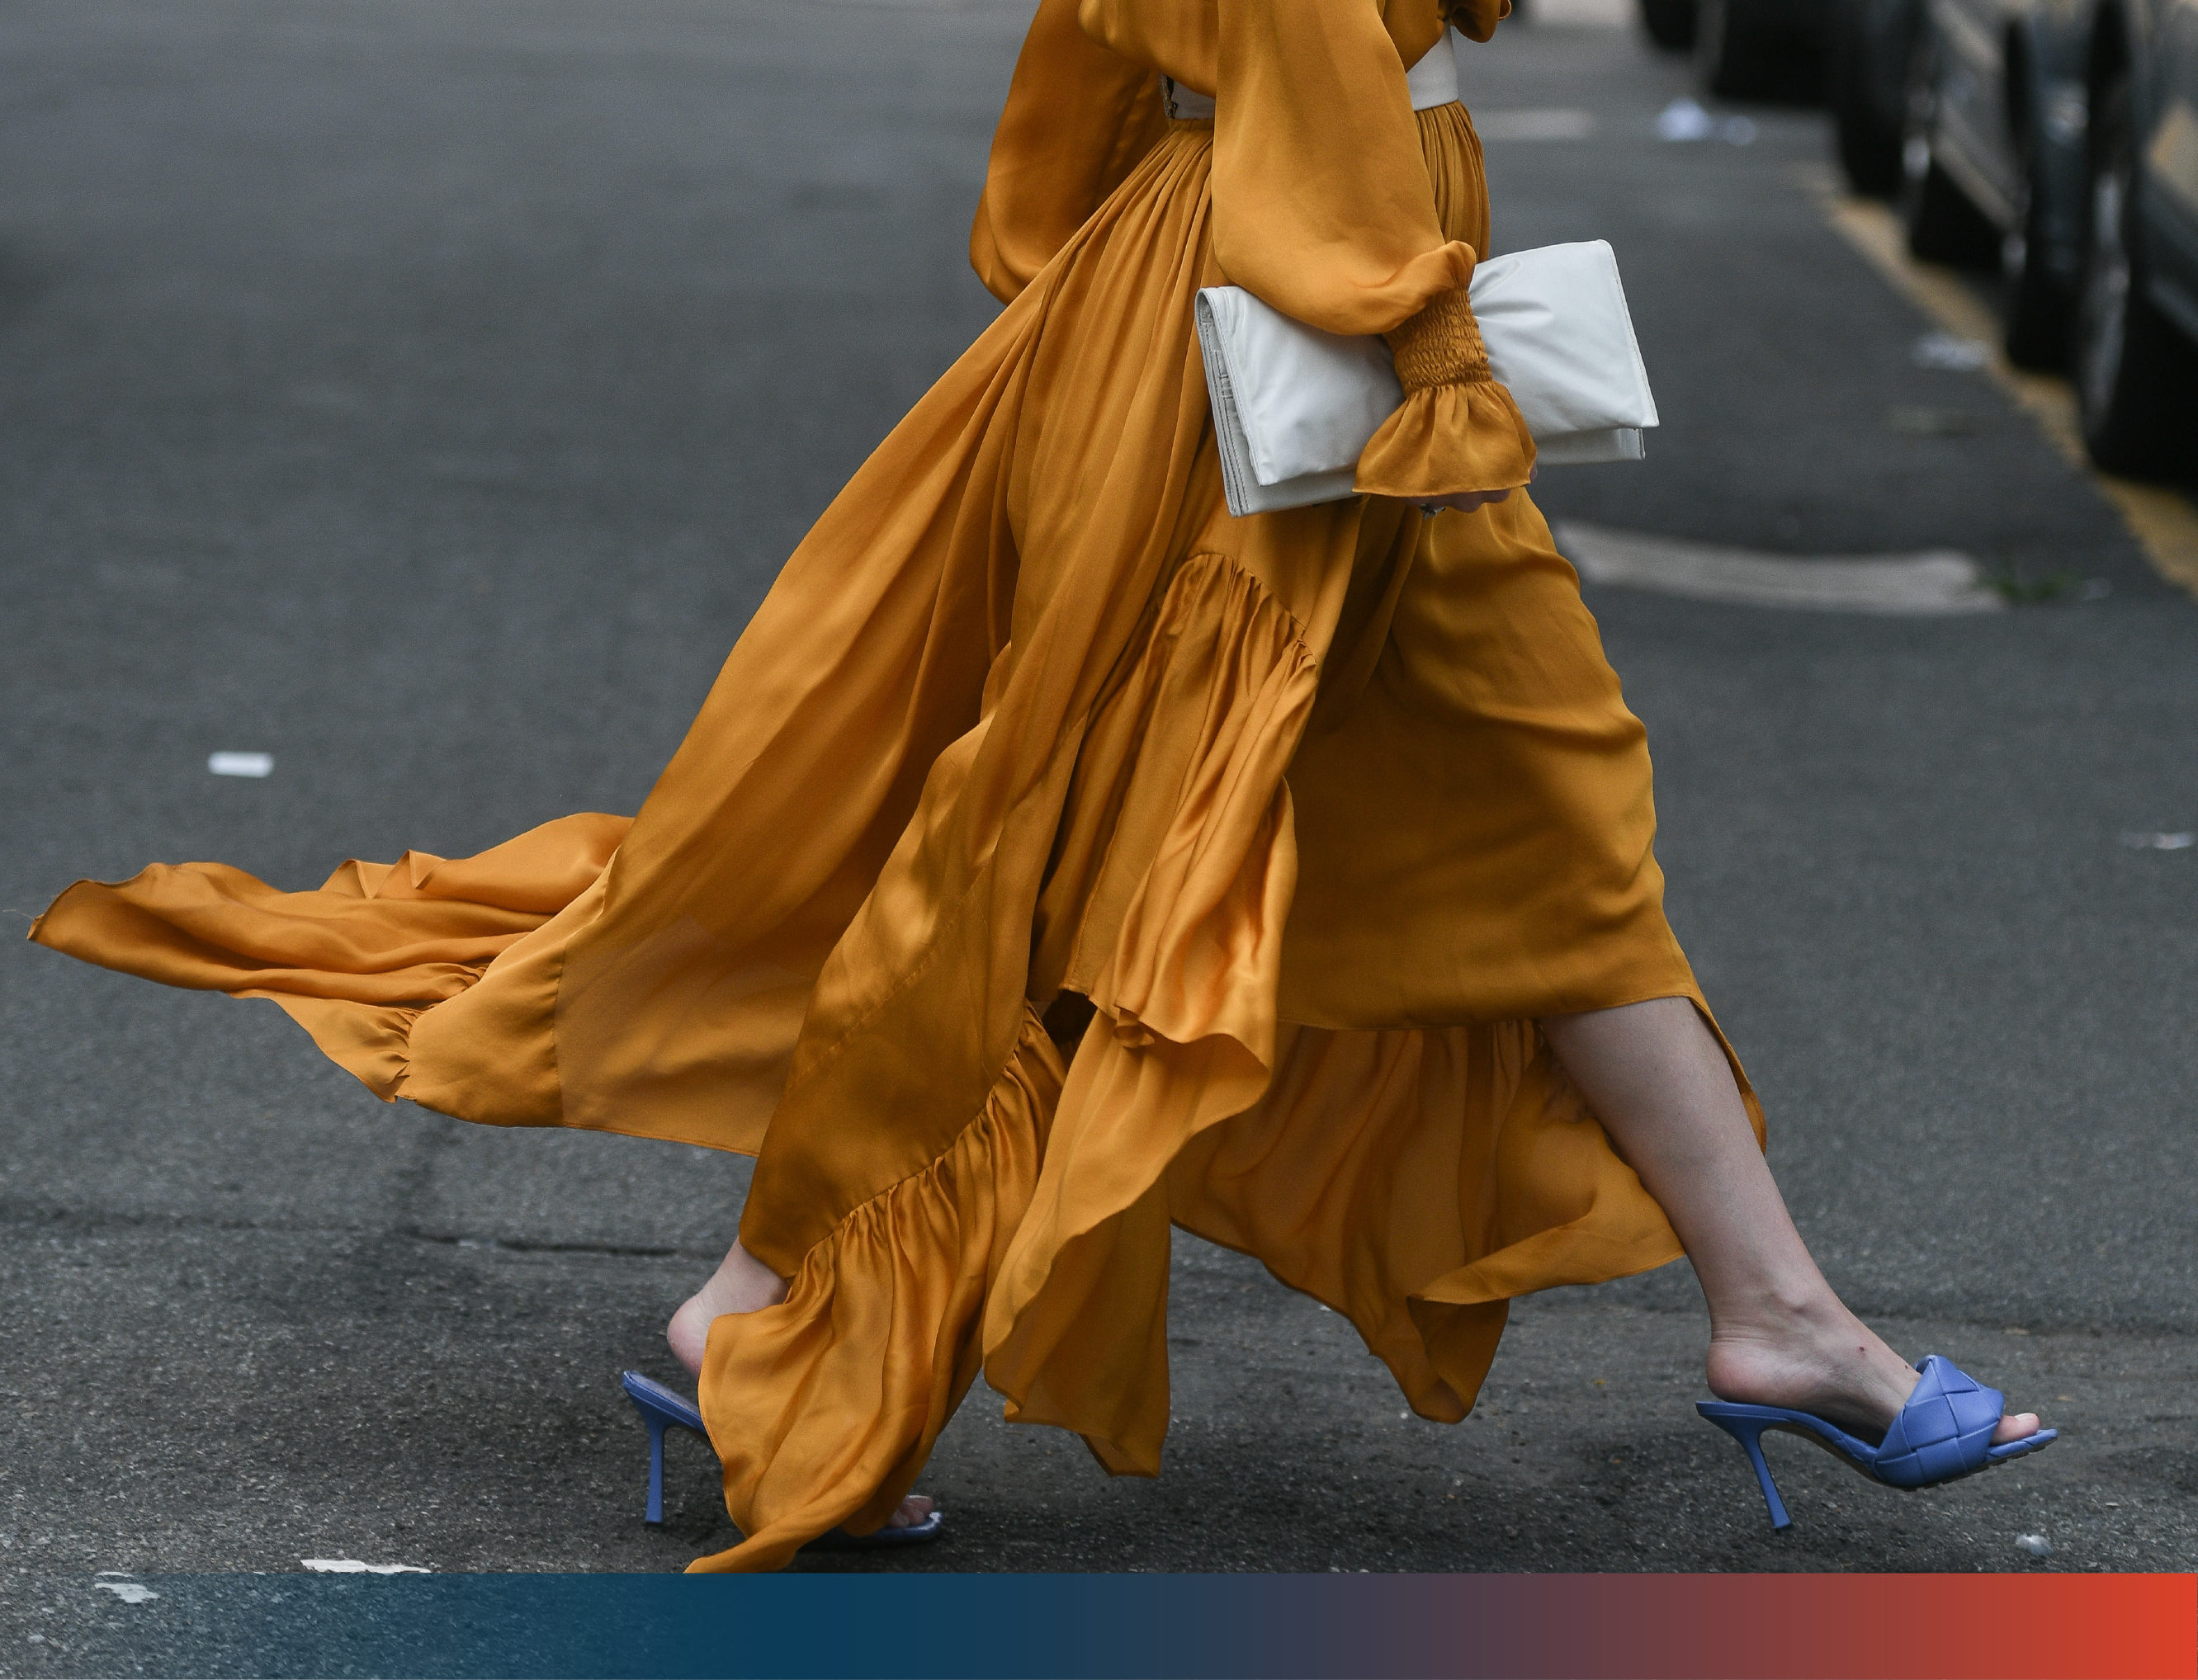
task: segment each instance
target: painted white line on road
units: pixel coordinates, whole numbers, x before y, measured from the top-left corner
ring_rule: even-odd
[[[157,1599],[160,1596],[157,1592],[134,1581],[97,1580],[94,1584],[95,1590],[108,1591],[125,1604],[136,1605]]]
[[[427,1573],[434,1572],[423,1567],[398,1564],[373,1565],[354,1559],[302,1559],[301,1563],[306,1570],[317,1572],[352,1573],[363,1572],[381,1575],[389,1575],[410,1572]]]
[[[265,753],[228,751],[211,753],[207,764],[208,770],[216,776],[253,777],[265,777],[271,773],[274,760],[272,755]]]
[[[1797,558],[1620,532],[1568,521],[1553,528],[1560,551],[1591,582],[1707,600],[1782,608],[1899,615],[1948,615],[2005,610],[2006,601],[1984,582],[1982,570],[1972,557],[1954,550],[1936,550],[1890,556]]]
[[[1637,15],[1637,0],[1528,0],[1526,5],[1518,9],[1524,21],[1531,27],[1546,26],[1619,29],[1629,29],[1634,26]]]
[[[1572,108],[1526,108],[1489,111],[1473,116],[1474,131],[1486,142],[1579,141],[1592,137],[1597,125],[1591,112]]]
[[[2174,490],[2101,473],[2091,464],[2081,440],[2073,394],[2065,380],[2015,369],[1998,349],[2003,331],[1997,317],[1955,270],[1916,262],[1907,253],[1904,230],[1892,211],[1880,203],[1841,196],[1836,177],[1827,167],[1813,166],[1801,171],[1803,182],[1817,198],[1828,223],[1899,290],[1954,336],[1984,344],[1989,352],[1981,369],[2015,398],[2069,461],[2087,474],[2118,509],[2133,536],[2163,578],[2198,594],[2198,507]]]

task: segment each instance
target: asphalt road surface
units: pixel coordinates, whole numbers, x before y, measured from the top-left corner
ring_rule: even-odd
[[[1752,140],[1659,141],[1655,117],[1689,82],[1629,32],[1541,25],[1466,55],[1467,99],[1487,125],[1499,248],[1599,236],[1616,245],[1665,421],[1645,464],[1552,471],[1537,493],[1554,518],[1802,557],[1960,548],[2003,577],[2084,581],[2045,605],[1942,619],[1780,611],[1591,586],[1588,596],[1655,752],[1672,916],[1769,1107],[1774,1166],[1833,1281],[1911,1355],[1942,1351],[2064,1431],[2053,1451],[1953,1488],[1901,1498],[1774,1445],[1796,1526],[1772,1534],[1738,1451],[1694,1416],[1706,1322],[1687,1270],[1521,1302],[1479,1413],[1456,1429],[1416,1421],[1344,1323],[1234,1255],[1183,1240],[1172,1317],[1177,1412],[1163,1478],[1109,1483],[1073,1438],[1007,1427],[980,1386],[923,1479],[950,1512],[947,1538],[906,1556],[804,1556],[807,1569],[2189,1569],[2198,1563],[2193,1380],[2198,851],[2125,842],[2198,828],[2198,605],[2156,578],[2107,503],[1982,375],[1915,365],[1925,322],[1824,224],[1822,119],[1759,110]],[[768,4],[765,0],[20,1],[0,23],[1,905],[21,921],[71,881],[208,857],[305,887],[348,857],[468,853],[565,811],[636,809],[784,555],[867,451],[993,314],[963,253],[988,142],[1026,12],[1015,4]],[[475,1570],[669,1570],[732,1540],[705,1449],[675,1439],[666,1525],[641,1522],[644,1436],[615,1385],[623,1366],[675,1378],[660,1327],[733,1234],[744,1161],[607,1136],[479,1129],[370,1098],[270,1007],[164,991],[18,945],[0,963],[0,1672],[74,1671],[154,1610],[88,1590],[92,1571],[296,1571],[305,1558]],[[221,750],[272,753],[264,780],[209,776]]]

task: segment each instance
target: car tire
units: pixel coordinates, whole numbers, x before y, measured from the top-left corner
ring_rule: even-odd
[[[1997,230],[1960,190],[1937,160],[1935,147],[1939,55],[1928,20],[1910,55],[1902,137],[1898,207],[1911,254],[1920,259],[1968,268],[1990,268],[2000,259],[2002,241]]]
[[[1898,192],[1901,177],[1902,137],[1898,125],[1887,125],[1870,98],[1866,44],[1856,7],[1851,1],[1836,9],[1826,61],[1826,96],[1833,115],[1837,157],[1853,191],[1866,197],[1891,198]]]
[[[1705,91],[1719,97],[1750,97],[1772,90],[1773,71],[1765,44],[1742,18],[1735,17],[1733,0],[1697,0],[1694,49],[1697,75]]]
[[[1831,102],[1831,126],[1840,150],[1840,168],[1846,171],[1846,183],[1866,198],[1893,198],[1901,186],[1901,137],[1899,131],[1881,123],[1853,67],[1853,47],[1843,43],[1831,48],[1831,64],[1827,65],[1827,96]]]
[[[1685,51],[1694,47],[1696,32],[1696,0],[1641,0],[1641,15],[1646,32],[1655,46],[1670,51]]]
[[[2040,148],[2034,131],[2021,137],[2021,164],[2015,230],[2003,239],[2001,254],[2007,296],[2003,346],[2009,360],[2019,367],[2056,371],[2067,364],[2074,299],[2065,282],[2051,272],[2044,213],[2045,197],[2040,177]]]
[[[2075,381],[2081,430],[2092,460],[2107,471],[2137,476],[2187,474],[2198,445],[2198,352],[2151,304],[2146,291],[2143,241],[2131,224],[2136,204],[2137,161],[2128,73],[2118,75],[2097,103],[2091,121],[2091,188],[2075,326]]]

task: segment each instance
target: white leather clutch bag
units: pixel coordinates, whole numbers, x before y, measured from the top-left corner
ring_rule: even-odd
[[[1347,497],[1365,445],[1404,398],[1383,340],[1328,334],[1282,314],[1238,287],[1202,288],[1195,312],[1231,513],[1237,516]],[[1534,248],[1480,262],[1468,288],[1494,377],[1508,387],[1535,440],[1538,462],[1550,465],[1643,458],[1644,431],[1659,422],[1610,245],[1600,241]]]

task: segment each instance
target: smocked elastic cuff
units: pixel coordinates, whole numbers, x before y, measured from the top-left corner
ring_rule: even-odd
[[[1437,294],[1424,307],[1384,336],[1392,351],[1398,378],[1407,393],[1439,386],[1485,381],[1491,377],[1486,353],[1464,288]]]

